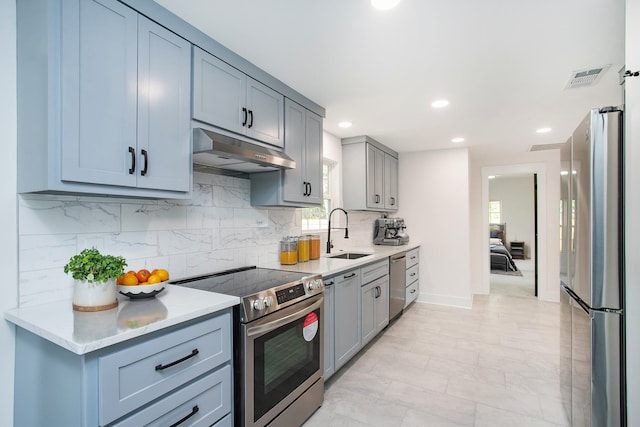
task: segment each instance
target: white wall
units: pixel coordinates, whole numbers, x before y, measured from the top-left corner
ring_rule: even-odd
[[[0,313],[16,306],[18,289],[17,266],[16,165],[17,138],[16,113],[16,61],[15,0],[0,0],[0,7],[0,86],[0,174],[0,206],[0,233],[2,240],[0,247],[0,271],[2,271],[2,280],[0,286]],[[14,336],[14,327],[4,320],[0,320],[0,427],[10,427],[13,423]]]
[[[625,199],[626,207],[625,235],[626,243],[626,301],[625,305],[627,380],[627,404],[628,426],[640,426],[640,341],[638,337],[640,333],[640,221],[638,215],[640,211],[640,197],[638,187],[640,180],[640,125],[640,77],[626,79],[625,92],[626,138],[625,142],[626,182]],[[640,70],[640,28],[638,24],[640,20],[640,0],[626,0],[626,50],[625,54],[626,68],[635,71]]]
[[[519,174],[526,173],[538,173],[539,195],[539,248],[539,298],[550,301],[558,301],[559,255],[559,233],[558,206],[560,198],[560,163],[559,150],[549,150],[502,157],[490,156],[476,156],[471,159],[470,176],[471,232],[470,236],[471,254],[471,268],[472,288],[474,293],[489,293],[489,256],[487,227],[488,221],[489,175]]]
[[[469,195],[469,162],[468,151],[465,147],[458,149],[401,153],[399,159],[399,188],[400,209],[397,216],[404,217],[407,225],[407,232],[412,240],[421,242],[420,265],[420,292],[419,301],[464,307],[471,307],[472,299],[469,265],[469,220],[470,216]]]
[[[516,240],[525,242],[525,254],[526,258],[532,258],[534,244],[535,232],[534,227],[535,223],[534,218],[534,179],[532,174],[525,176],[499,176],[489,181],[489,192],[490,200],[497,200],[501,201],[501,222],[506,224],[506,236],[505,246],[509,247],[509,242]]]

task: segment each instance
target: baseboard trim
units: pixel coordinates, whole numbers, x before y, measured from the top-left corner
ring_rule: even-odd
[[[456,307],[461,308],[472,309],[472,298],[463,298],[432,294],[420,293],[417,299],[417,302],[440,305]]]

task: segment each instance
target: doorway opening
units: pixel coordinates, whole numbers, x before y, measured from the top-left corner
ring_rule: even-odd
[[[512,296],[534,298],[538,296],[537,269],[538,260],[537,253],[538,246],[537,237],[537,174],[526,173],[503,175],[489,176],[489,221],[488,228],[490,236],[490,288],[489,293],[495,293]]]
[[[482,178],[482,254],[481,258],[482,266],[482,275],[478,294],[489,294],[491,289],[491,263],[488,227],[490,223],[489,205],[490,197],[490,176],[508,176],[513,175],[530,177],[531,182],[533,205],[530,210],[532,228],[530,242],[524,242],[526,254],[530,258],[525,261],[525,267],[531,270],[533,284],[531,293],[540,299],[549,300],[555,300],[552,294],[553,290],[551,284],[547,283],[549,268],[548,264],[549,246],[547,238],[548,231],[547,222],[548,213],[547,204],[547,174],[545,163],[530,163],[499,166],[489,166],[481,168]],[[509,234],[510,225],[506,224],[507,246],[510,246],[512,240],[523,241],[522,237]],[[526,266],[526,262],[530,262],[530,266]],[[534,217],[536,211],[538,215]]]

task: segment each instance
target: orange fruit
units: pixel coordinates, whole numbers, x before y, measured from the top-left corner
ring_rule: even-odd
[[[148,278],[151,274],[148,269],[142,269],[138,271],[136,275],[138,280],[140,283],[147,282]]]
[[[147,282],[149,285],[154,284],[160,283],[162,281],[159,276],[155,274],[152,274],[148,277]]]
[[[125,274],[131,274],[136,275],[136,271],[132,270],[127,271]]]
[[[118,285],[122,285],[123,284],[122,281],[123,280],[125,275],[124,274],[120,276],[116,279],[116,282]]]
[[[122,278],[122,283],[120,284],[127,286],[131,286],[138,285],[139,283],[136,275],[127,273]]]
[[[158,269],[156,273],[159,277],[160,277],[161,281],[165,281],[169,279],[169,274],[167,270],[163,269]]]

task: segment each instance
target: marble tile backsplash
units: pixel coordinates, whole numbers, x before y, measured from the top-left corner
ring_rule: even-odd
[[[301,235],[301,210],[288,208],[257,208],[250,205],[250,180],[195,172],[193,196],[190,200],[158,200],[50,195],[19,195],[19,306],[30,306],[71,298],[73,280],[62,271],[69,258],[85,248],[97,247],[101,252],[124,256],[128,262],[128,269],[167,268],[174,279],[247,265],[262,265],[278,260],[279,242],[284,235]],[[342,229],[331,232],[336,250],[371,243],[374,221],[380,214],[351,211],[349,215],[349,240],[344,239]],[[332,218],[336,227],[344,227],[344,215],[337,211]],[[322,232],[322,249],[326,241],[326,232]]]
[[[154,268],[168,268],[173,279],[246,265],[264,264],[278,259],[278,244],[283,235],[299,235],[301,231],[301,210],[285,208],[255,208],[250,205],[249,180],[225,176],[195,173],[193,199],[184,201],[41,195],[19,195],[19,306],[28,306],[71,298],[73,280],[62,271],[71,256],[88,247],[95,247],[104,252],[124,256],[128,262],[127,269]]]

